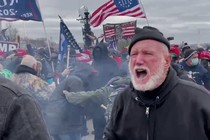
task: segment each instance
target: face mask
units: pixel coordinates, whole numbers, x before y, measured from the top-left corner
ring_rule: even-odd
[[[178,60],[178,56],[174,54],[171,54],[172,60],[172,62],[176,62]]]
[[[199,61],[199,59],[198,58],[194,58],[193,60],[192,58],[191,65],[194,66],[198,65]]]
[[[176,54],[171,54],[172,59],[173,58],[176,57]]]

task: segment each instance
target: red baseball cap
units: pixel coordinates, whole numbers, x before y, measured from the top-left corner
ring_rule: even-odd
[[[180,56],[181,53],[178,47],[178,45],[172,45],[170,48],[169,52],[171,53],[169,54],[174,54],[178,56]]]
[[[202,51],[197,54],[200,56],[197,56],[201,59],[205,59],[210,60],[210,52],[206,50]]]

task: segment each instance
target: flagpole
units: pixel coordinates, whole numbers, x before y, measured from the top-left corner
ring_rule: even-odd
[[[200,38],[201,34],[200,33],[200,29],[198,29],[198,43],[200,46]]]
[[[51,55],[52,57],[51,53],[49,41],[46,30],[46,28],[42,14],[41,9],[39,3],[39,2],[40,1],[36,0],[37,5],[40,11],[40,12],[42,19],[42,23],[44,30],[45,36],[47,40],[47,44],[50,57],[50,59],[52,67],[53,73],[55,73],[54,65],[52,60],[51,59]]]
[[[40,6],[38,0],[36,0],[37,5],[40,11],[41,18],[42,18],[42,22],[44,30],[45,36],[47,40],[47,43],[49,54],[51,65],[53,71],[53,75],[55,84],[55,86],[57,86],[59,82],[57,80],[55,76],[55,70],[54,65],[52,60],[52,56],[50,48],[49,40],[47,35],[46,28],[43,17],[42,16],[42,14]]]
[[[25,21],[23,25],[24,25],[24,38],[28,37],[27,36],[26,30],[26,26]]]
[[[70,62],[69,57],[70,59],[70,45],[67,45],[68,52],[67,53],[67,69],[69,66]]]
[[[142,4],[141,0],[138,0],[141,5],[142,8],[146,18],[147,25],[149,26],[149,21],[146,15],[146,13],[144,9],[143,2]]]
[[[2,21],[0,21],[0,31],[2,31]]]
[[[26,31],[26,26],[25,21],[23,25],[24,25],[24,39],[27,45],[29,42]],[[20,47],[20,46],[19,45],[19,47]]]

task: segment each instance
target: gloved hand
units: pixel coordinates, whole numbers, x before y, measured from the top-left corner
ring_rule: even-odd
[[[114,84],[114,83],[120,79],[122,78],[119,76],[115,76],[117,77],[114,77],[108,81],[108,83],[104,86],[109,86]]]
[[[129,85],[130,81],[130,78],[128,77],[122,77],[118,76],[113,78],[105,85],[107,86],[116,87],[114,86],[123,85]]]

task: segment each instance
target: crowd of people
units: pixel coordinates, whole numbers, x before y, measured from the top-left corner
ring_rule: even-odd
[[[0,83],[1,97],[1,102],[0,139],[8,140],[13,139],[21,140],[25,139],[32,140],[81,140],[82,137],[88,135],[88,131],[87,121],[92,119],[94,140],[137,140],[141,139],[174,140],[205,140],[210,139],[210,96],[208,95],[210,90],[210,48],[192,48],[189,44],[177,45],[170,45],[170,43],[159,30],[153,27],[147,26],[143,28],[137,28],[135,36],[132,39],[128,48],[122,48],[127,51],[109,50],[107,43],[100,43],[96,45],[89,50],[84,50],[89,56],[91,61],[87,62],[79,62],[74,54],[68,58],[66,57],[62,62],[57,60],[58,54],[54,53],[51,57],[44,48],[40,48],[33,52],[22,49],[18,49],[7,54],[1,55]]]

